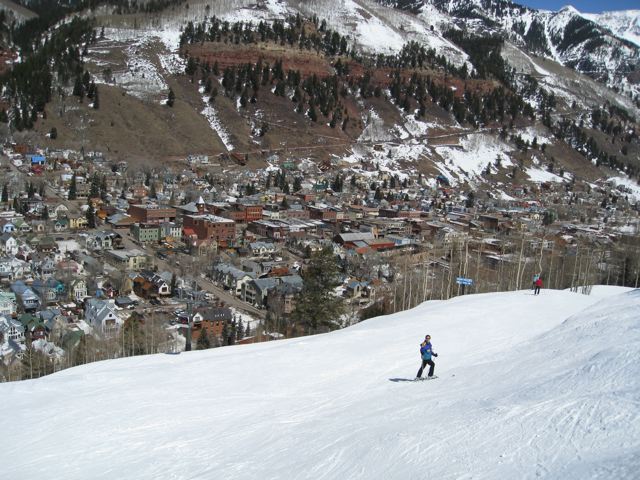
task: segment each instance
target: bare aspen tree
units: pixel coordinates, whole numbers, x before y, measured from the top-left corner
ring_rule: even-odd
[[[518,261],[516,277],[515,289],[519,291],[521,284],[521,274],[523,270],[522,264],[524,251],[524,241],[525,237],[524,234],[524,230],[521,235],[521,239],[520,250]]]
[[[576,249],[576,254],[574,260],[573,270],[571,282],[571,291],[575,291],[576,285],[576,271],[577,263],[579,252],[579,246],[577,246]]]

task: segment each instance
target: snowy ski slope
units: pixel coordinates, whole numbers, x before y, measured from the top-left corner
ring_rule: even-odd
[[[241,346],[175,355],[158,355],[103,362],[68,370],[39,380],[0,385],[3,411],[0,421],[0,455],[3,479],[46,479],[419,479],[636,478],[640,468],[640,393],[638,361],[640,354],[640,290],[599,287],[589,297],[578,293],[544,290],[539,297],[528,291],[464,296],[447,301],[425,303],[413,310],[371,320],[331,334],[250,346]],[[429,382],[411,382],[419,365],[418,344],[427,332],[433,337],[439,379]]]

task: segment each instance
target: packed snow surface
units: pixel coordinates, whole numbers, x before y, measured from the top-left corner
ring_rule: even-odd
[[[0,454],[4,478],[97,479],[419,479],[636,478],[640,467],[640,383],[637,364],[640,351],[640,290],[595,287],[591,295],[544,289],[539,297],[530,291],[462,296],[452,300],[427,302],[410,311],[373,319],[331,334],[260,344],[170,355],[147,356],[90,364],[37,380],[0,385],[0,393],[5,409],[0,421]],[[426,382],[412,382],[419,364],[418,345],[427,333],[432,335],[439,379]]]

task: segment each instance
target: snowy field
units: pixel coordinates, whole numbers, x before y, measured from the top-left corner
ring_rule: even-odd
[[[640,291],[601,286],[590,295],[546,290],[534,297],[530,291],[462,296],[449,301],[427,302],[410,311],[371,320],[332,334],[268,343],[170,355],[147,356],[86,365],[37,380],[0,385],[5,410],[0,421],[0,455],[4,478],[19,479],[354,479],[585,479],[590,478],[633,479],[640,469],[640,385],[638,365],[640,343]],[[411,382],[419,365],[418,345],[426,333],[432,334],[439,379],[427,382]]]

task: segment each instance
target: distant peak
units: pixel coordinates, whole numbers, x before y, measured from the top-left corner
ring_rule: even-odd
[[[576,8],[571,5],[564,5],[559,11],[559,12],[575,14],[577,15],[581,13],[576,9]]]

